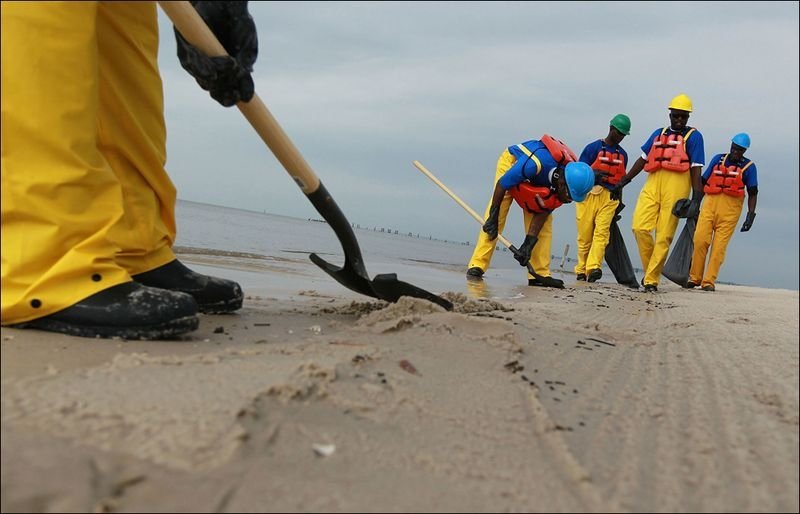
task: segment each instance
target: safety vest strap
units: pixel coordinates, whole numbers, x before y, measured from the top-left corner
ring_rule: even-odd
[[[537,166],[537,170],[536,174],[538,174],[543,168],[540,160],[526,147],[522,144],[515,145],[526,155],[534,161]]]

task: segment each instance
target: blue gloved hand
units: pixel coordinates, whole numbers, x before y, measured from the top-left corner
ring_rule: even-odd
[[[742,232],[746,232],[750,230],[754,221],[756,214],[755,212],[748,212],[746,216],[745,222],[743,224],[740,231]]]
[[[519,262],[521,266],[526,267],[530,260],[532,251],[534,247],[538,240],[538,237],[530,235],[526,235],[524,242],[520,246],[514,254],[514,258]]]
[[[482,229],[488,236],[491,241],[495,240],[498,236],[499,228],[499,212],[500,206],[498,205],[496,206],[492,206],[490,210],[489,216],[483,225]]]
[[[226,50],[229,56],[210,57],[191,45],[175,30],[178,57],[183,68],[193,76],[202,89],[209,91],[211,96],[225,108],[234,105],[239,101],[249,101],[254,93],[254,85],[251,74],[258,52],[258,44],[255,24],[247,8],[247,1],[209,1],[201,0],[191,2],[197,11]]]

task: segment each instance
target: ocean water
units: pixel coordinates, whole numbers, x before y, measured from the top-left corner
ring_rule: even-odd
[[[198,271],[240,281],[245,293],[282,298],[305,291],[355,298],[367,298],[345,288],[310,261],[307,255],[315,253],[335,265],[340,266],[344,263],[344,254],[336,235],[327,223],[184,201],[179,201],[176,210],[178,230],[175,246],[182,259]],[[529,289],[526,272],[504,248],[499,248],[483,281],[467,280],[464,274],[474,246],[413,236],[354,228],[369,276],[384,273],[396,273],[399,279],[438,294],[448,291],[459,292],[472,297],[506,299],[524,297]],[[551,265],[553,276],[574,283],[573,273],[561,273],[558,268],[559,260],[554,259]]]

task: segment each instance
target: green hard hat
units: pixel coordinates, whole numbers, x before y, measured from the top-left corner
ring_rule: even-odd
[[[630,134],[631,123],[630,119],[627,115],[623,114],[617,114],[610,122],[610,126],[614,127],[622,133],[626,135]]]

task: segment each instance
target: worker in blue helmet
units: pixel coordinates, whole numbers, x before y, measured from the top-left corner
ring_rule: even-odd
[[[495,240],[504,227],[511,201],[516,201],[523,209],[526,237],[514,256],[523,267],[530,265],[536,274],[528,274],[528,284],[532,286],[563,287],[563,281],[552,278],[549,267],[552,236],[552,211],[564,203],[582,201],[595,183],[595,174],[587,164],[578,162],[574,152],[561,141],[545,134],[541,139],[528,141],[506,148],[500,156],[497,165],[493,194],[484,216],[486,220],[479,235],[467,272],[468,278],[481,278],[487,269],[495,248]]]
[[[743,156],[751,144],[749,134],[739,133],[732,138],[729,153],[715,155],[702,175],[704,200],[701,207],[694,236],[694,247],[687,288],[701,287],[705,291],[714,291],[716,279],[724,259],[727,246],[734,232],[743,208],[745,190],[748,197],[748,213],[741,228],[742,232],[748,232],[754,223],[758,191],[757,169],[754,162]]]

